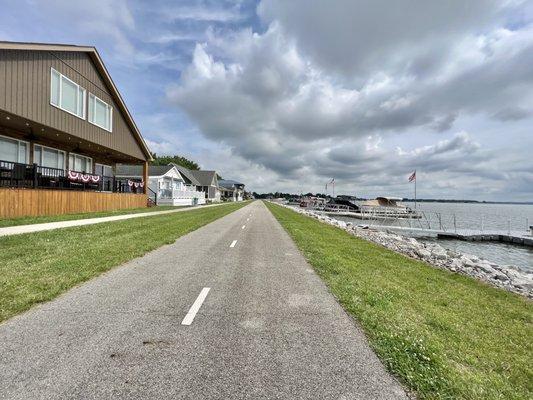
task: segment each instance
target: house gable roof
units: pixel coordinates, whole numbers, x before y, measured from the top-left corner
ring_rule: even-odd
[[[135,138],[143,152],[147,160],[153,160],[151,153],[126,105],[112,79],[95,47],[89,46],[82,46],[62,44],[28,43],[30,42],[12,42],[0,41],[0,49],[11,50],[49,51],[74,52],[80,52],[88,54],[112,95],[124,117]]]
[[[237,186],[245,186],[244,184],[233,180],[219,180],[218,182],[219,186],[226,188],[233,188]]]
[[[181,175],[183,176],[187,183],[197,186],[202,186],[201,184],[196,178],[193,174],[192,171],[180,165],[173,163],[168,164],[171,165],[177,168]]]
[[[192,170],[191,172],[200,183],[201,186],[217,186],[216,171],[193,170]]]

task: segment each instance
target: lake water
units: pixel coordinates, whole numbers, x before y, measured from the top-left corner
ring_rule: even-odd
[[[445,248],[462,253],[475,255],[500,265],[514,265],[520,269],[533,271],[533,248],[507,244],[503,243],[481,242],[474,242],[455,240],[428,238],[418,238],[423,242],[432,242],[437,243]]]
[[[469,232],[473,233],[486,232],[494,232],[505,233],[509,231],[515,235],[527,235],[529,225],[533,225],[533,205],[490,204],[470,203],[432,203],[417,203],[417,209],[423,211],[432,224],[441,223],[447,231]],[[440,239],[433,237],[423,236],[419,233],[408,231],[398,231],[402,234],[413,236],[424,242],[436,242],[448,249],[477,256],[501,265],[513,265],[521,269],[533,271],[533,248],[529,247],[488,242],[469,242],[456,240]],[[363,221],[350,218],[334,217],[359,224]],[[414,209],[414,204],[407,202],[405,204]]]
[[[507,232],[509,228],[513,232],[520,234],[526,233],[529,225],[533,225],[533,205],[491,204],[469,203],[418,203],[416,208],[429,214],[436,213],[441,214],[443,222],[448,230],[454,229],[453,218],[455,214],[456,227],[458,230],[487,231],[494,231]],[[414,209],[414,203],[405,202],[405,204]]]

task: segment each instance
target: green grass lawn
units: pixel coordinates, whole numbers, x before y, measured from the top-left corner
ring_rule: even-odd
[[[0,322],[14,315],[29,309],[34,304],[50,300],[69,289],[112,268],[166,244],[172,243],[178,238],[242,207],[249,203],[231,203],[215,207],[201,208],[184,212],[79,227],[4,237],[0,237]]]
[[[525,298],[483,284],[471,278],[434,268],[348,234],[342,230],[322,223],[279,206],[267,203],[268,207],[283,226],[344,308],[359,322],[374,349],[383,362],[404,384],[421,398],[436,399],[533,399],[533,303]]]
[[[131,209],[124,209],[112,211],[85,213],[71,214],[67,214],[52,216],[23,217],[8,219],[0,219],[0,228],[5,227],[52,222],[82,219],[104,217],[138,213],[147,212],[152,212],[168,210],[180,208],[187,208],[185,207],[163,206],[157,206],[148,208],[147,207]]]

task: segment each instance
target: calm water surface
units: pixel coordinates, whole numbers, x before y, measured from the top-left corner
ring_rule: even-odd
[[[423,242],[430,242],[437,243],[445,248],[462,253],[475,255],[500,265],[512,265],[524,270],[533,271],[533,248],[506,244],[504,243],[478,242],[472,242],[456,240],[429,238],[420,238],[419,240]]]
[[[433,215],[440,214],[443,224],[448,231],[461,230],[468,230],[476,233],[481,231],[485,232],[498,231],[505,234],[509,229],[515,235],[525,235],[529,226],[533,224],[533,205],[490,204],[468,203],[417,203],[417,209]],[[450,250],[477,256],[501,265],[513,265],[523,270],[533,271],[533,248],[529,247],[487,242],[469,242],[456,240],[438,239],[431,237],[417,237],[424,242],[435,242]],[[356,223],[362,221],[344,217],[337,218]],[[400,234],[416,236],[417,233],[401,231]],[[414,204],[406,202],[409,207],[414,208]]]
[[[496,230],[506,232],[509,228],[513,232],[517,232],[525,233],[529,225],[533,225],[533,205],[491,204],[469,203],[417,203],[417,209],[428,213],[438,213],[442,215],[443,222],[450,231],[453,227],[453,216],[455,215],[456,225],[457,229],[481,230],[488,231]],[[409,207],[414,208],[414,203],[405,202]]]

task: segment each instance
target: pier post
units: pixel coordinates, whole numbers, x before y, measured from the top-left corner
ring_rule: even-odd
[[[483,213],[481,216],[481,233],[483,233],[484,229],[484,224]]]
[[[456,219],[456,215],[454,212],[453,216],[454,232],[457,233]]]

